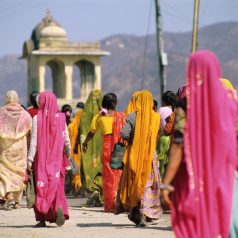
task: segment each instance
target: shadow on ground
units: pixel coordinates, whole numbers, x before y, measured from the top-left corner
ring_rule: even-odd
[[[146,229],[158,230],[165,231],[172,231],[172,229],[169,225],[169,227],[160,227],[156,226],[156,227],[152,225],[149,225],[145,227],[136,227],[135,225],[131,224],[121,224],[105,223],[88,223],[86,224],[77,224],[77,227],[83,228],[94,227],[113,227],[119,229],[125,228],[129,228]]]

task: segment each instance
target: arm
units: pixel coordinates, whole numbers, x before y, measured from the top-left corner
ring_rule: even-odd
[[[163,179],[162,188],[162,197],[165,202],[169,205],[171,204],[171,201],[169,197],[169,193],[173,191],[174,189],[170,184],[173,180],[181,164],[183,155],[183,131],[185,123],[185,113],[180,107],[176,112],[175,123],[174,128],[175,126],[173,144],[171,145],[169,157],[169,162]]]
[[[90,128],[90,130],[87,135],[86,138],[82,144],[82,149],[84,153],[87,151],[87,146],[88,142],[92,139],[94,135],[97,131],[99,128],[98,121],[100,117],[98,116],[100,115],[95,115],[92,120]]]
[[[71,147],[69,135],[66,123],[65,125],[64,142],[64,152],[67,157],[70,157]]]
[[[170,185],[174,178],[180,166],[182,159],[183,149],[182,144],[177,144],[173,143],[171,147],[171,149],[169,157],[169,161],[162,183],[165,186],[163,187],[162,188],[162,197],[166,204],[167,203],[169,206],[171,203],[171,201],[169,197],[169,193],[173,191],[173,187],[171,186]]]
[[[37,116],[34,116],[33,118],[32,127],[32,131],[30,143],[30,147],[28,153],[28,160],[27,158],[28,169],[31,169],[32,167],[32,163],[34,162],[35,154],[36,156],[37,146]]]
[[[135,125],[136,113],[130,113],[127,117],[124,125],[121,131],[121,136],[124,140],[128,140],[133,139],[133,135],[132,134],[134,131]]]
[[[74,154],[78,154],[78,147],[80,144],[80,135],[79,130],[77,136],[73,150]]]
[[[95,133],[90,131],[89,133],[88,131],[88,133],[85,140],[82,144],[82,149],[84,153],[87,151],[87,146],[88,142],[92,139],[95,134]]]

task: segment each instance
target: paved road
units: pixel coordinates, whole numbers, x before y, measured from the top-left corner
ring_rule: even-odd
[[[159,238],[170,238],[174,237],[171,230],[169,214],[163,214],[162,217],[157,224],[150,225],[144,228],[136,228],[128,219],[126,214],[121,214],[116,216],[108,213],[104,213],[102,208],[90,208],[84,206],[85,202],[85,198],[78,198],[68,197],[70,220],[66,221],[65,225],[61,227],[58,227],[54,224],[47,223],[48,228],[34,228],[35,223],[34,213],[32,209],[27,209],[25,205],[25,200],[23,200],[22,209],[7,211],[0,210],[0,237],[28,238],[29,237],[36,238],[45,237],[49,238],[53,237],[66,238],[74,237],[91,238]]]

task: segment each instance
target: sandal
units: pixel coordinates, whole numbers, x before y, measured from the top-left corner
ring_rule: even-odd
[[[41,221],[34,226],[36,228],[46,227],[46,225],[45,221]]]
[[[63,210],[60,206],[57,211],[56,223],[58,226],[62,226],[65,222],[65,219]]]

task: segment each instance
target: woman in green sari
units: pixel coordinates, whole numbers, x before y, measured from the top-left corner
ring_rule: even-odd
[[[81,153],[81,178],[83,186],[90,195],[86,205],[102,206],[101,202],[102,188],[102,162],[101,158],[102,150],[102,137],[100,129],[95,135],[88,145],[87,153]],[[78,144],[82,144],[86,137],[89,130],[90,130],[91,122],[95,114],[97,114],[101,110],[102,96],[101,90],[92,90],[89,95],[82,113],[78,134],[75,146],[75,149],[78,148]]]

